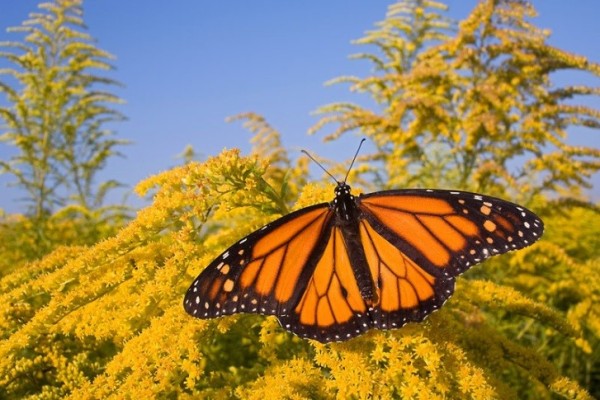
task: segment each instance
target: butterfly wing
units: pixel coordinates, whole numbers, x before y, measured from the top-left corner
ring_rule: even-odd
[[[442,271],[447,276],[455,276],[488,257],[529,246],[541,237],[543,230],[543,223],[534,213],[516,204],[496,198],[468,192],[420,189],[378,192],[360,197],[360,208],[364,216],[376,231],[401,250],[411,259],[431,273]]]
[[[326,241],[321,239],[331,230],[330,222],[332,213],[327,202],[302,209],[287,215],[265,226],[239,241],[224,252],[202,271],[189,288],[184,298],[184,308],[190,315],[200,318],[210,318],[242,312],[276,315],[286,315],[298,300],[311,275],[317,260],[324,250]]]
[[[379,192],[359,197],[359,207],[361,211],[360,234],[366,257],[371,273],[379,288],[380,303],[372,312],[375,326],[383,329],[399,327],[410,321],[420,321],[443,304],[454,291],[454,277],[488,257],[529,246],[541,237],[543,230],[543,223],[534,213],[520,206],[500,199],[467,192],[416,189]]]

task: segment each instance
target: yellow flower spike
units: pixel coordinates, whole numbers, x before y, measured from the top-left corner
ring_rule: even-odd
[[[555,380],[550,386],[553,391],[554,392],[566,398],[580,400],[591,400],[592,396],[586,391],[581,388],[578,384],[571,380],[565,377],[562,377]]]
[[[377,344],[375,348],[371,353],[371,360],[376,363],[381,363],[386,361],[387,357],[387,353],[386,353],[382,344]]]
[[[202,163],[191,163],[146,179],[135,188],[143,197],[152,194],[153,202],[116,235],[91,247],[64,247],[38,261],[22,266],[0,279],[0,393],[9,397],[138,398],[247,398],[251,399],[366,398],[473,398],[548,397],[550,391],[571,398],[590,398],[573,379],[562,378],[545,359],[544,352],[566,356],[565,366],[583,364],[600,331],[597,263],[593,259],[597,229],[592,216],[566,212],[567,218],[555,224],[557,233],[538,248],[469,272],[470,279],[460,279],[455,297],[424,324],[410,324],[392,333],[376,333],[342,344],[323,345],[284,334],[273,318],[235,317],[212,322],[189,319],[182,311],[181,298],[191,279],[230,243],[290,210],[332,199],[331,185],[305,184],[309,165],[304,157],[293,163],[281,145],[279,134],[257,116],[245,115],[256,133],[252,157],[243,157],[238,149],[226,150]],[[559,139],[567,129],[546,130],[555,113],[573,116],[582,110],[543,102],[554,97],[543,87],[530,98],[541,100],[542,108],[523,107],[514,101],[530,82],[526,74],[541,71],[536,56],[550,61],[540,40],[528,42],[526,36],[492,38],[490,47],[480,35],[501,32],[521,33],[508,26],[498,31],[490,24],[497,20],[518,22],[519,3],[483,1],[460,27],[456,37],[437,36],[435,49],[395,31],[411,27],[401,17],[416,16],[440,28],[446,23],[437,17],[441,4],[431,2],[412,9],[403,3],[391,6],[388,18],[362,42],[384,47],[390,59],[380,65],[384,74],[348,80],[355,91],[372,92],[385,114],[350,106],[330,106],[329,122],[341,122],[331,138],[358,128],[376,144],[351,173],[351,180],[366,186],[415,187],[429,182],[450,187],[477,185],[526,197],[538,189],[537,180],[552,170],[556,179],[579,179],[578,171],[593,171],[593,163],[578,162],[568,154],[583,154],[580,149],[563,147]],[[492,57],[509,57],[504,51],[517,43],[531,43],[535,52],[515,50],[512,61],[527,68],[497,76],[480,69],[475,86],[466,72],[479,61],[482,48]],[[517,145],[517,154],[538,153],[539,140],[553,144],[559,151],[537,157],[522,169],[533,173],[530,181],[519,179],[501,163]],[[584,60],[557,51],[554,59],[573,66],[583,65]],[[403,52],[416,50],[415,58],[405,65]],[[573,88],[563,94],[569,98],[579,92]],[[464,170],[469,162],[476,166],[476,172]],[[345,171],[345,166],[332,166],[332,172]],[[542,198],[533,205],[549,208]],[[509,146],[494,146],[503,137]]]
[[[299,199],[294,206],[294,209],[298,209],[306,207],[310,205],[325,202],[331,201],[333,194],[332,190],[331,185],[324,185],[313,183],[308,183],[303,189]]]

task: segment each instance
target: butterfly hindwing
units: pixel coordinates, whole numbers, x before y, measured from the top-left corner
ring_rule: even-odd
[[[378,303],[375,307],[367,305],[361,295],[351,263],[350,254],[346,246],[340,227],[334,227],[327,239],[327,244],[318,261],[299,302],[293,311],[279,317],[282,326],[302,337],[315,339],[321,342],[342,341],[359,335],[372,328],[387,329],[398,328],[410,321],[420,321],[443,304],[452,293],[454,286],[454,278],[445,276],[440,272],[437,277],[426,272],[380,235],[376,233],[365,219],[360,222],[361,241],[372,276],[377,280],[378,292]]]
[[[340,227],[333,227],[326,239],[326,246],[320,257],[297,305],[288,313],[279,317],[281,323],[283,327],[301,336],[315,339],[324,342],[344,340],[356,336],[372,327],[365,302],[361,295],[350,261],[349,254]]]
[[[452,294],[454,289],[454,278],[446,276],[439,271],[434,270],[435,274],[428,272],[375,230],[367,220],[363,219],[360,224],[360,234],[362,243],[371,274],[377,283],[378,291],[378,304],[370,311],[373,321],[372,325],[380,329],[391,329],[398,328],[409,322],[416,322],[421,321],[432,312],[440,308]]]

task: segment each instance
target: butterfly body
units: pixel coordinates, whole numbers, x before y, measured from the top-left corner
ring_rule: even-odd
[[[330,205],[335,213],[335,224],[341,231],[345,246],[351,266],[359,286],[359,290],[363,299],[368,305],[373,306],[378,302],[377,287],[370,272],[362,244],[361,245],[359,222],[362,217],[359,206],[360,200],[351,194],[351,187],[345,183],[339,182],[335,190],[335,199]]]
[[[325,342],[345,340],[363,333],[372,328],[385,329],[399,328],[408,322],[420,321],[443,305],[453,292],[456,276],[490,256],[529,246],[541,236],[544,226],[535,214],[517,205],[497,198],[466,192],[425,189],[390,190],[353,197],[348,185],[343,182],[336,186],[334,200],[330,203],[322,203],[293,212],[265,226],[234,244],[204,269],[189,288],[184,300],[184,308],[191,315],[200,318],[211,318],[242,312],[276,315],[283,327],[301,336]]]

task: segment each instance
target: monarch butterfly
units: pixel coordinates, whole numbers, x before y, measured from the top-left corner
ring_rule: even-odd
[[[454,291],[455,277],[488,257],[529,246],[543,234],[543,223],[535,214],[521,206],[496,198],[470,192],[429,189],[413,189],[381,191],[354,197],[346,183],[347,177],[335,187],[335,197],[331,203],[321,203],[298,210],[268,224],[232,245],[203,270],[188,289],[184,299],[184,309],[192,316],[204,319],[239,313],[257,313],[276,316],[284,328],[304,338],[311,338],[323,343],[350,339],[372,329],[399,329],[408,322],[418,322],[442,306]]]

